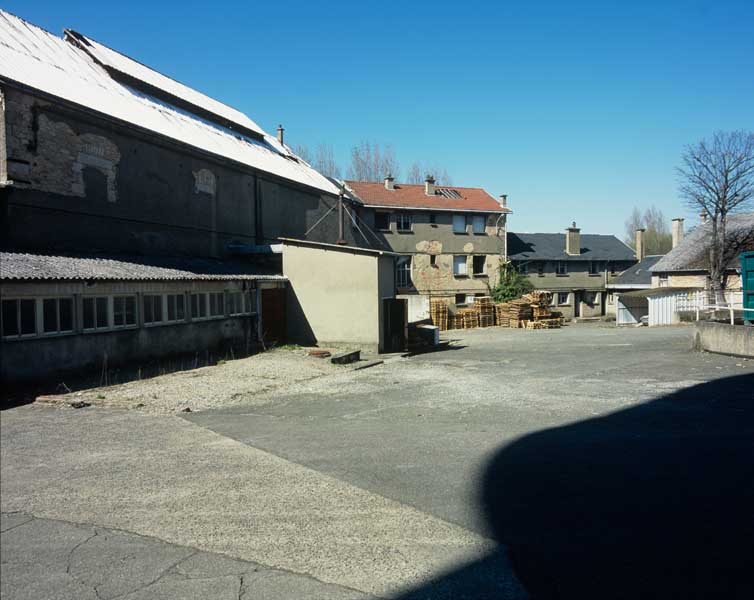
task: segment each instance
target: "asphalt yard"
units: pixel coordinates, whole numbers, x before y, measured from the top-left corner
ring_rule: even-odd
[[[701,593],[709,587],[731,598],[751,591],[742,577],[752,557],[750,507],[754,501],[754,360],[691,352],[690,328],[627,329],[586,324],[545,331],[490,329],[450,332],[451,350],[402,358],[362,371],[339,370],[248,395],[239,390],[231,405],[171,415],[96,406],[77,410],[30,405],[2,412],[2,511],[14,526],[3,534],[2,597],[28,597],[28,581],[61,589],[58,597],[86,597],[86,589],[101,598],[170,596],[199,597],[216,584],[216,597],[277,598],[405,597],[410,598],[514,598],[543,597],[653,597],[670,597],[688,584]],[[176,563],[194,555],[222,565],[210,576]],[[59,541],[60,557],[51,557],[38,543],[46,535]],[[87,546],[101,542],[92,532],[115,539],[100,558]],[[258,572],[281,583],[253,591]],[[140,561],[141,549],[164,560]],[[24,527],[35,527],[36,535],[20,535]],[[102,586],[115,577],[119,586]]]

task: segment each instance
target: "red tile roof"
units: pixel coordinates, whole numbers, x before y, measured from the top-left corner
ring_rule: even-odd
[[[382,182],[369,182],[345,181],[346,184],[366,206],[383,206],[396,207],[478,211],[493,212],[512,212],[507,208],[503,208],[501,204],[483,189],[453,186],[435,186],[436,192],[434,196],[426,196],[424,184],[395,184],[393,190],[387,190]],[[438,190],[449,190],[454,191],[461,197],[447,197]]]

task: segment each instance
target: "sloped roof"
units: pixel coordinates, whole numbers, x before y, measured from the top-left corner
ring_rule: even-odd
[[[510,209],[502,207],[500,203],[483,189],[454,186],[436,186],[436,193],[432,196],[426,195],[424,184],[402,184],[396,183],[393,190],[386,189],[384,183],[352,181],[348,180],[344,182],[352,193],[367,206],[380,206],[402,208],[419,208],[441,210],[494,212],[503,213],[511,213]]]
[[[141,128],[212,154],[333,194],[339,193],[337,187],[280,143],[275,136],[268,135],[252,121],[240,113],[193,90],[191,94],[184,91],[190,89],[114,51],[106,52],[100,44],[95,47],[100,59],[105,60],[154,86],[163,86],[167,94],[185,93],[191,102],[201,103],[210,112],[222,113],[230,120],[245,123],[245,127],[262,132],[251,137],[117,81],[82,48],[0,9],[0,79],[42,92],[78,106]]]
[[[644,258],[643,260],[627,269],[622,273],[611,281],[610,287],[649,287],[651,284],[651,269],[659,260],[663,258],[663,255],[652,255]]]
[[[686,235],[680,244],[673,249],[652,267],[652,272],[702,271],[707,269],[711,232],[711,223],[701,224]],[[731,258],[728,268],[736,268],[738,264],[738,254],[746,250],[754,249],[754,212],[732,215],[727,218],[726,236],[729,247],[733,244],[739,246]]]
[[[3,252],[0,255],[0,281],[27,280],[103,280],[126,281],[163,280],[243,280],[284,281],[288,278],[278,274],[267,273],[258,266],[240,261],[222,261],[207,259],[193,259],[129,256],[75,256],[49,255]]]
[[[566,244],[566,233],[521,233],[507,232],[508,258],[513,260],[597,260],[631,261],[636,259],[633,250],[613,235],[591,234],[580,234],[581,255],[570,255],[565,252]]]

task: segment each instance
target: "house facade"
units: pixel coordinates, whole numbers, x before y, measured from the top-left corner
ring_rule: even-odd
[[[64,363],[69,368],[100,364],[106,352],[111,363],[133,359],[136,346],[144,354],[178,348],[187,353],[233,347],[245,348],[276,329],[272,320],[284,318],[285,297],[279,259],[269,248],[280,237],[362,244],[338,219],[339,188],[290,151],[279,128],[278,136],[269,135],[246,115],[171,79],[73,30],[57,36],[0,10],[0,195],[0,277],[3,380],[27,376],[7,365],[33,363],[36,356],[69,356]],[[37,363],[36,378],[53,373],[63,362],[51,360]],[[154,343],[158,330],[173,342]],[[260,314],[266,303],[271,319]],[[265,289],[267,301],[257,297]]]
[[[456,304],[472,303],[475,296],[489,295],[489,291],[498,281],[499,269],[506,256],[506,219],[511,212],[504,196],[499,201],[482,189],[456,186],[440,186],[429,176],[423,185],[396,183],[390,176],[381,183],[345,181],[347,192],[361,204],[358,214],[372,232],[375,245],[398,254],[396,270],[396,286],[399,297],[407,299],[410,322],[429,317],[429,298],[441,298]]]
[[[603,317],[615,313],[614,297],[608,292],[608,284],[624,270],[637,262],[634,251],[613,235],[582,234],[574,222],[565,234],[549,233],[519,233],[509,232],[507,238],[508,258],[518,271],[527,277],[535,289],[547,290],[553,293],[553,308],[563,313],[564,318],[584,318]]]

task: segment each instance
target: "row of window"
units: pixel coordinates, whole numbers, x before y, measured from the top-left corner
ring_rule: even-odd
[[[141,305],[144,325],[153,325],[185,322],[189,317],[193,321],[254,314],[253,296],[247,292],[235,291],[231,292],[210,292],[192,293],[187,304],[187,294],[143,294]],[[0,332],[3,338],[19,338],[70,333],[75,329],[74,299],[71,295],[66,297],[2,299],[0,314]],[[85,332],[123,329],[137,326],[137,295],[105,295],[99,296],[86,296],[82,298],[80,320],[81,328]]]
[[[399,288],[408,288],[412,286],[411,271],[411,256],[403,256],[398,258],[396,266],[396,286]],[[468,264],[466,255],[453,255],[453,274],[457,277],[468,277]],[[482,255],[474,255],[472,258],[472,274],[477,277],[486,275],[486,256]],[[436,255],[430,255],[430,266],[436,266]]]
[[[527,275],[536,272],[539,277],[545,276],[546,261],[531,261],[520,263],[517,268],[520,274]],[[589,266],[588,271],[589,275],[599,275],[605,270],[606,266],[604,262],[600,261],[589,261]],[[554,261],[554,270],[556,275],[561,276],[568,275],[568,261]],[[615,267],[611,263],[610,270],[611,274],[615,274]]]
[[[409,212],[402,211],[397,213],[381,212],[375,212],[375,229],[385,231],[390,230],[390,215],[395,214],[396,230],[400,232],[408,232],[412,231],[413,225],[413,215]],[[455,214],[453,217],[453,232],[457,234],[466,234],[469,224],[474,234],[485,234],[486,216],[482,215],[475,215]],[[436,224],[436,213],[430,213],[428,221],[432,224]]]

